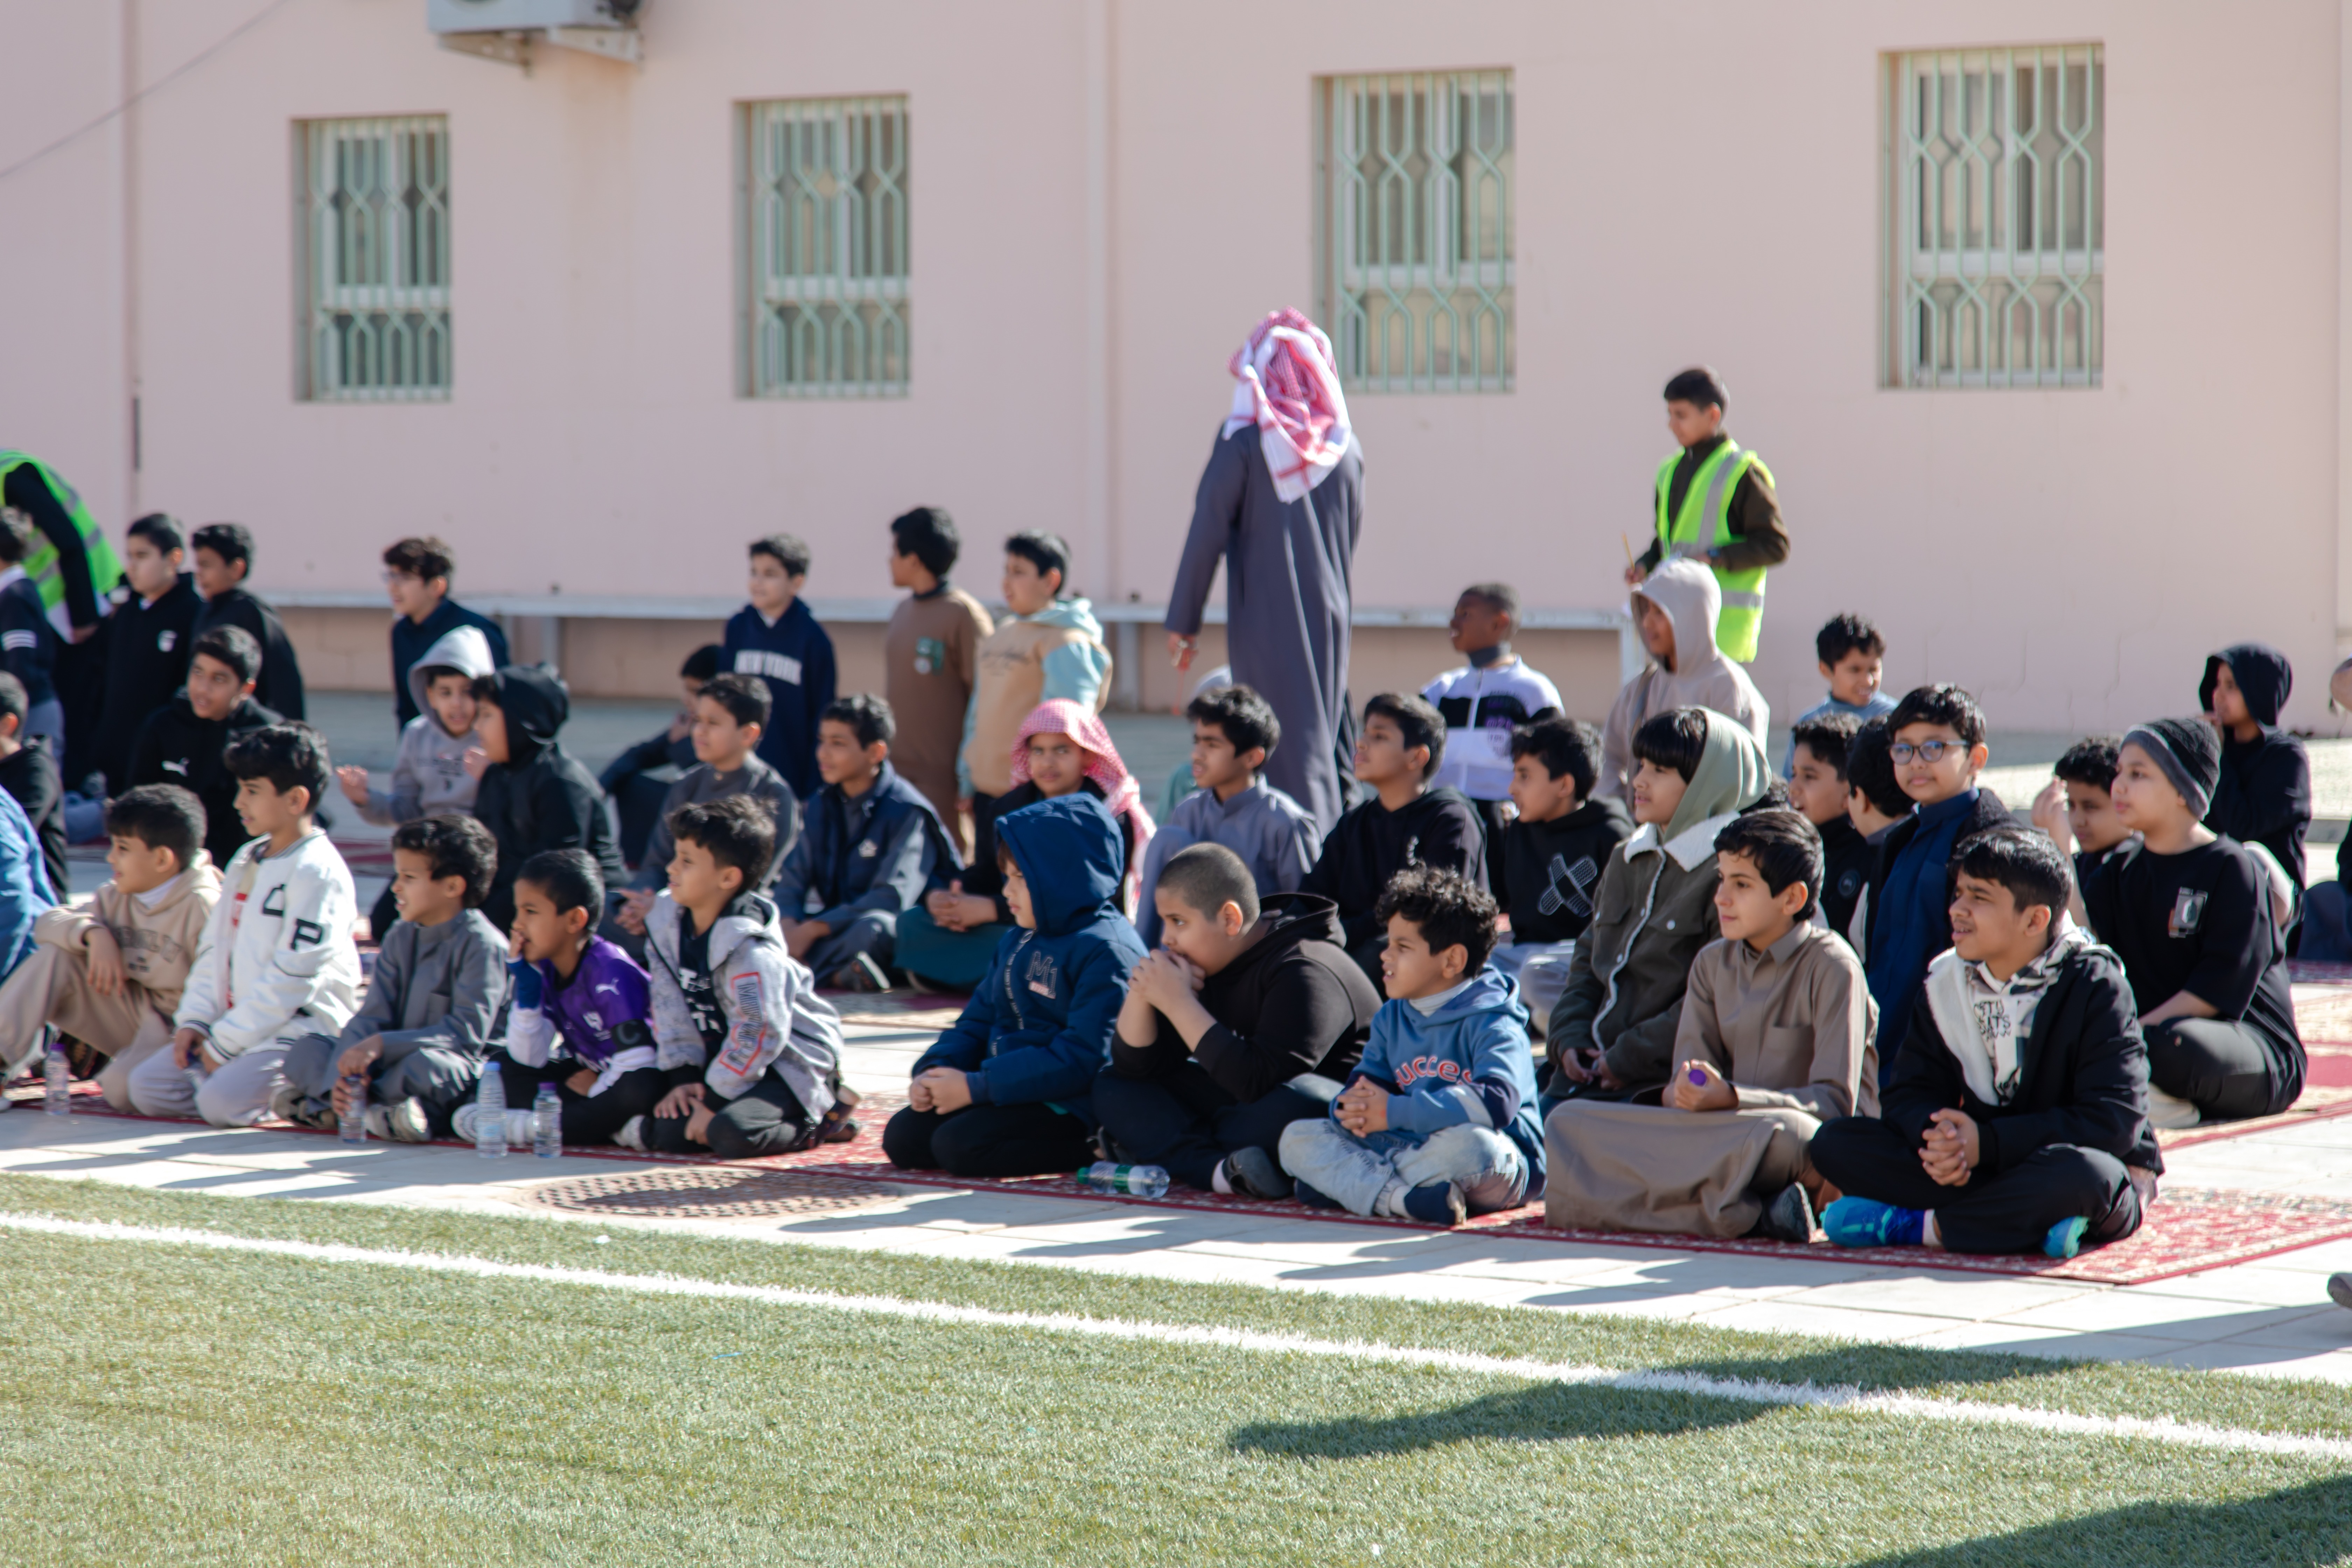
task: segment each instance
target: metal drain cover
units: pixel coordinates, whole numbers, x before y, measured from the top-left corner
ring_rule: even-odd
[[[726,1219],[838,1213],[871,1207],[892,1201],[898,1194],[889,1186],[851,1178],[782,1171],[686,1167],[553,1181],[519,1194],[528,1204],[572,1212]]]

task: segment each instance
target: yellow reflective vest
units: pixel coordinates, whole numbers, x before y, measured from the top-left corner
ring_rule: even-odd
[[[1677,450],[1658,467],[1655,483],[1656,531],[1663,559],[1677,553],[1705,562],[1707,551],[1728,544],[1734,538],[1727,514],[1740,477],[1752,466],[1769,484],[1771,473],[1757,455],[1727,437],[1699,466],[1691,478],[1677,513],[1669,517],[1668,500],[1674,470],[1685,454]],[[1740,572],[1712,565],[1723,597],[1717,629],[1717,647],[1724,656],[1745,664],[1757,657],[1768,572],[1761,565]]]

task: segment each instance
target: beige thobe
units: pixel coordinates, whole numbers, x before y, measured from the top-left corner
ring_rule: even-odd
[[[1547,1222],[1556,1226],[1734,1237],[1751,1231],[1767,1203],[1802,1170],[1805,1146],[1822,1121],[1853,1114],[1875,1115],[1877,1107],[1876,1016],[1861,963],[1847,942],[1820,926],[1801,923],[1760,952],[1742,939],[1722,939],[1702,949],[1692,964],[1675,1040],[1674,1079],[1681,1079],[1687,1063],[1704,1058],[1735,1087],[1739,1101],[1734,1110],[1692,1112],[1660,1105],[1570,1099],[1548,1119]]]

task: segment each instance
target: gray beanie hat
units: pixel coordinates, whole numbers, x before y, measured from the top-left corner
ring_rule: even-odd
[[[2208,813],[2221,773],[2220,744],[2215,730],[2202,720],[2160,719],[2129,730],[2121,743],[2138,746],[2155,761],[2188,804],[2192,815],[2201,820]]]

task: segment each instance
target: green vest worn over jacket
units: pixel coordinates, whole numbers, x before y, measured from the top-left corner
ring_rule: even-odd
[[[1707,550],[1722,547],[1735,539],[1729,524],[1730,502],[1741,477],[1751,465],[1770,483],[1770,471],[1757,456],[1727,437],[1698,467],[1686,488],[1679,511],[1670,518],[1667,508],[1673,473],[1685,454],[1678,451],[1661,463],[1655,480],[1656,531],[1663,558],[1678,554],[1705,562]],[[1757,657],[1768,573],[1763,566],[1738,572],[1713,565],[1723,599],[1717,628],[1717,647],[1725,657],[1746,664]]]
[[[101,615],[106,607],[106,596],[123,577],[122,563],[108,538],[93,520],[78,492],[45,463],[21,451],[0,448],[0,486],[4,486],[8,475],[20,467],[32,468],[79,533],[88,560],[91,593]],[[35,528],[23,567],[41,593],[43,604],[54,623],[67,596],[57,545],[47,534]]]

